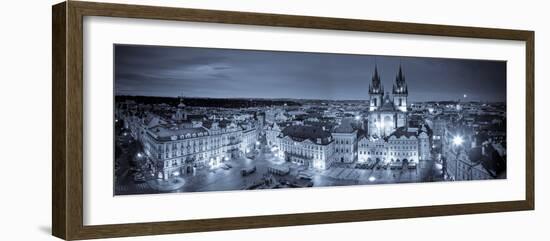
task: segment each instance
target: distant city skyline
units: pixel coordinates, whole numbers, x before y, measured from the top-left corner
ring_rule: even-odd
[[[401,64],[409,90],[409,100],[414,102],[427,101],[442,101],[462,99],[464,101],[506,101],[506,61],[451,59],[437,58],[385,56],[344,54],[225,49],[131,45],[114,45],[115,69],[115,95],[153,96],[168,97],[185,96],[191,98],[241,98],[282,99],[345,100],[369,100],[368,89],[376,65],[386,92],[390,92]]]

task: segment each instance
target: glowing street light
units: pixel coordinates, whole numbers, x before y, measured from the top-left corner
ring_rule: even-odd
[[[376,177],[372,176],[371,176],[367,179],[371,182],[372,182],[376,181]]]
[[[455,136],[453,139],[453,144],[457,146],[463,145],[462,144],[464,141],[462,137],[460,136]]]

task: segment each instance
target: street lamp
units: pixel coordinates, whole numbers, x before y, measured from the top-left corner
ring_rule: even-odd
[[[462,137],[457,135],[457,137],[456,135],[453,139],[453,144],[457,146],[461,146],[464,141]]]
[[[441,165],[441,170],[444,176],[444,179],[447,180],[448,173],[447,170],[447,160],[446,156],[441,156],[441,152],[440,154],[440,158],[442,162]],[[451,141],[452,141],[453,146],[459,147],[462,146],[462,145],[464,141],[463,137],[459,135],[457,135],[453,137]],[[457,150],[457,154],[455,158],[458,158],[458,152]],[[439,166],[436,165],[437,169],[439,169]]]
[[[136,155],[135,159],[133,160],[136,162],[143,162],[145,156],[140,152],[139,151]]]
[[[459,149],[462,145],[464,141],[463,137],[459,135],[457,135],[453,137],[452,141],[453,145],[456,147],[456,151],[455,162],[459,157],[460,151]],[[445,176],[445,179],[447,179],[447,160],[445,157],[443,160],[443,166],[442,170]],[[457,171],[455,167],[455,172]]]

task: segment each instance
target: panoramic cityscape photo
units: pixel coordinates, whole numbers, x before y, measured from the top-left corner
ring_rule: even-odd
[[[506,179],[506,61],[347,54],[132,45],[114,44],[114,51],[114,195],[243,190],[458,181]]]

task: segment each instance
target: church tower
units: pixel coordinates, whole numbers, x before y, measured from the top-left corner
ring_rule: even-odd
[[[183,101],[183,97],[182,95],[179,99],[180,103],[178,104],[176,113],[175,114],[175,120],[178,121],[182,121],[187,120],[187,113],[186,106]]]
[[[408,89],[402,69],[400,64],[399,69],[395,82],[393,86],[393,104],[396,111],[396,127],[403,127],[407,126],[407,103]]]
[[[383,103],[382,104],[384,92],[383,84],[382,86],[380,78],[377,68],[375,65],[375,69],[371,84],[369,86],[369,98],[370,96],[369,105],[369,111],[373,111],[378,110]]]
[[[401,65],[400,64],[398,73],[395,82],[393,86],[393,101],[395,109],[400,111],[403,112],[407,112],[407,102],[408,90],[404,75],[403,74]]]

